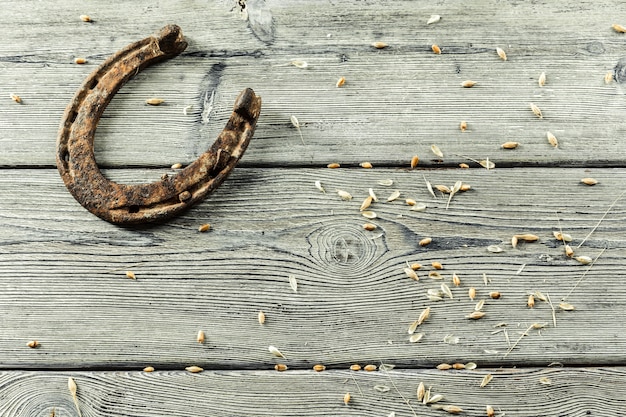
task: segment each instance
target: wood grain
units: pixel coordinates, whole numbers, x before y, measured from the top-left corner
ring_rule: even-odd
[[[0,362],[4,368],[137,368],[149,363],[161,368],[181,369],[187,363],[219,369],[270,367],[277,360],[267,351],[270,344],[284,351],[292,368],[307,368],[317,362],[343,367],[354,361],[388,360],[404,367],[431,367],[441,362],[474,361],[486,365],[545,365],[556,361],[570,365],[615,364],[624,362],[623,321],[606,319],[621,315],[626,294],[619,278],[625,258],[623,203],[614,204],[626,172],[612,169],[400,170],[373,169],[299,170],[237,168],[217,194],[176,220],[149,228],[125,229],[103,222],[80,207],[65,190],[55,170],[7,170],[0,178],[0,199],[3,203],[3,234],[0,240],[0,301],[3,306]],[[576,253],[599,259],[591,268],[566,257],[551,232],[561,230],[574,236],[574,248],[604,219]],[[442,273],[456,298],[435,303],[426,300],[425,291],[442,283],[427,277],[434,260],[444,264]],[[432,198],[425,189],[424,176],[434,184],[451,184],[460,179],[472,185],[472,190],[454,197],[446,210],[446,197]],[[371,207],[378,214],[376,231],[366,232],[358,209],[370,186],[381,199]],[[407,328],[426,306],[432,306],[431,318],[418,330],[426,334],[420,344],[408,344]],[[106,174],[123,182],[160,177],[161,170],[113,170]],[[413,212],[403,201],[383,202],[393,188],[428,205],[426,212]],[[486,299],[486,317],[475,322],[465,318],[475,307],[467,295],[468,287],[477,287],[478,299]],[[556,309],[557,328],[549,304],[538,302],[534,309],[526,308],[527,295],[535,291],[550,295]],[[535,233],[541,240],[512,248],[509,240],[516,233]],[[420,282],[411,281],[403,272],[407,262],[421,262]],[[533,323],[545,324],[545,330],[531,330],[507,356],[512,344]],[[592,188],[578,183],[583,175],[594,175],[600,183]],[[577,308],[572,312],[560,311],[556,305],[564,297]],[[342,201],[334,190],[345,189],[354,195],[353,201]],[[208,336],[204,346],[196,343],[196,332],[202,328]],[[298,279],[298,293],[292,292],[287,279],[292,273]],[[454,271],[461,277],[462,287],[454,288],[450,279]],[[459,344],[447,344],[442,341],[449,333],[459,337]],[[256,319],[259,309],[267,314],[267,323],[261,327]],[[207,222],[213,225],[207,234],[198,233],[197,226]],[[378,186],[377,180],[394,178],[393,187]],[[36,338],[42,345],[37,349],[26,348],[26,342]],[[430,235],[433,244],[421,248],[417,242]],[[488,291],[501,291],[501,300],[488,299]],[[500,245],[505,252],[489,253],[488,245]],[[314,187],[317,179],[326,187],[325,195]],[[126,270],[134,271],[136,280],[126,278]],[[493,327],[505,321],[505,328]]]
[[[57,416],[78,415],[67,388],[67,379],[71,376],[77,382],[79,403],[83,416],[131,416],[135,417],[161,415],[266,416],[316,416],[323,415],[346,416],[441,416],[447,413],[418,403],[414,394],[420,382],[424,382],[433,394],[441,394],[445,399],[437,405],[455,405],[465,409],[463,415],[482,416],[487,404],[495,408],[497,415],[516,416],[540,415],[549,417],[601,415],[624,416],[622,384],[626,376],[624,368],[575,368],[481,369],[474,371],[398,371],[374,372],[328,371],[317,374],[311,370],[278,373],[273,371],[206,371],[199,374],[167,371],[150,373],[134,372],[49,372],[45,373],[15,372],[0,373],[3,400],[0,404],[0,416],[20,417],[24,416],[49,417],[54,409]],[[479,388],[480,380],[489,372],[494,375],[492,382],[484,388]],[[349,405],[344,405],[343,398],[346,391],[352,395]],[[401,396],[409,400],[415,415]],[[550,385],[542,384],[539,378],[544,378]]]
[[[6,37],[0,59],[0,81],[8,97],[0,102],[0,147],[0,166],[51,166],[54,162],[54,139],[63,109],[85,76],[111,53],[169,23],[179,23],[191,44],[185,55],[140,74],[121,91],[107,111],[97,134],[96,150],[99,163],[111,167],[168,166],[175,162],[190,162],[205,150],[225,124],[238,91],[252,86],[265,100],[257,135],[243,162],[249,166],[322,166],[333,161],[355,165],[365,159],[386,166],[406,166],[412,154],[420,154],[424,166],[453,165],[467,161],[462,155],[481,160],[488,157],[501,166],[539,165],[620,166],[626,155],[620,140],[624,127],[624,92],[621,83],[604,84],[604,75],[610,71],[622,82],[623,35],[612,30],[613,3],[583,1],[569,6],[500,3],[494,0],[468,5],[454,0],[435,7],[404,1],[381,4],[350,1],[335,5],[320,1],[267,2],[271,35],[256,34],[231,2],[176,2],[176,6],[122,3],[125,11],[121,17],[117,1],[89,6],[94,23],[82,23],[77,17],[86,10],[77,6],[60,8],[50,1],[29,2],[30,8],[14,3],[4,21]],[[206,99],[215,93],[208,124],[201,123]],[[156,109],[145,105],[145,99],[156,95],[167,101]],[[555,150],[546,141],[546,130],[556,135],[561,145]],[[543,109],[544,119],[537,119],[528,108],[531,101]],[[289,117],[294,114],[302,124],[303,144]],[[443,163],[428,150],[433,142],[444,151]],[[499,147],[505,141],[521,142],[520,148],[510,152]],[[440,22],[427,26],[425,21],[435,11],[443,16]],[[473,89],[462,89],[459,84],[468,78],[479,82]],[[503,62],[495,52],[495,47],[505,48],[509,61]],[[378,39],[391,46],[380,51],[369,45]],[[24,103],[20,106],[8,98],[9,92],[21,95]],[[546,72],[548,81],[543,89],[536,84],[541,72]],[[295,59],[308,62],[306,70],[288,64]],[[442,55],[434,55],[429,48],[435,42],[442,47]],[[72,64],[75,56],[87,57],[87,65]],[[468,131],[462,134],[458,127],[461,120],[468,121]],[[341,89],[334,86],[341,75],[348,81]]]

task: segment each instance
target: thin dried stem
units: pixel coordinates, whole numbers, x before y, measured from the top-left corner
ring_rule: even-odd
[[[398,389],[385,367],[380,366],[379,369],[380,369],[385,373],[388,378],[390,383],[403,400],[407,405],[415,417],[418,417],[415,411],[411,405],[409,400],[405,397],[403,395]],[[383,362],[379,360],[380,364],[383,365]]]
[[[567,295],[562,298],[562,301],[565,301],[573,292],[583,280],[587,274],[595,264],[598,259],[607,249],[607,247],[606,247],[602,249],[602,250],[596,257],[589,265],[588,267],[583,273],[572,289],[569,291]]]
[[[509,347],[509,348],[504,355],[503,358],[506,358],[511,351],[516,347],[523,337],[528,335],[528,333],[532,328],[533,330],[534,325],[530,325],[520,336],[513,345]]]
[[[602,221],[603,221],[610,211],[621,198],[626,194],[626,190],[624,190],[613,202],[608,208],[598,222],[589,233],[580,243],[576,248],[580,248],[584,243],[595,231],[600,225]]]

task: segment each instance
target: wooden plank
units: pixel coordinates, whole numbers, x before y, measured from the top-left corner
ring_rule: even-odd
[[[307,368],[317,362],[343,367],[354,361],[389,361],[404,367],[431,367],[441,362],[474,361],[483,365],[544,365],[556,361],[568,364],[620,364],[626,359],[625,324],[617,318],[625,308],[626,294],[619,278],[626,256],[624,209],[619,193],[626,175],[622,169],[391,170],[381,169],[238,169],[208,201],[164,225],[132,229],[119,228],[93,217],[72,199],[54,170],[5,170],[0,177],[2,232],[0,239],[0,328],[0,365],[5,368],[135,368],[149,364],[180,369],[191,362],[209,368],[267,369],[277,360],[267,351],[270,344],[284,351],[292,368]],[[440,287],[441,281],[427,278],[433,261],[442,262],[444,281],[451,287],[455,298],[434,303],[427,300],[425,290]],[[455,196],[446,210],[447,197],[432,198],[425,189],[424,177],[434,184],[452,184],[461,179],[473,188]],[[371,232],[363,231],[359,206],[371,186],[382,200],[372,206],[378,217],[371,221],[379,227]],[[571,233],[576,254],[599,258],[592,267],[564,257],[562,244],[554,239],[552,231]],[[108,170],[109,177],[125,182],[160,178],[161,170]],[[429,305],[432,315],[419,331],[426,335],[419,344],[408,343],[407,327]],[[526,307],[527,294],[537,291],[550,295],[556,309],[556,328],[549,304],[539,301],[533,310]],[[516,233],[535,233],[540,241],[511,248],[510,239]],[[403,271],[409,261],[422,263],[419,283],[408,278]],[[473,322],[465,318],[483,298],[485,318]],[[411,211],[402,200],[408,196],[428,205],[424,212]],[[592,188],[578,183],[581,176],[594,176],[600,183]],[[561,312],[556,305],[564,296],[577,310]],[[343,189],[353,194],[353,201],[341,201],[334,190]],[[390,204],[383,201],[396,188],[403,196]],[[202,346],[195,341],[199,329],[206,331],[208,341]],[[196,228],[207,221],[213,225],[210,233],[200,234]],[[288,275],[298,277],[298,294],[289,287]],[[467,295],[468,287],[478,288],[478,298],[472,302]],[[268,315],[264,327],[256,321],[259,309]],[[458,289],[450,282],[455,271],[463,282]],[[429,235],[433,244],[421,248],[417,241]],[[376,184],[387,177],[396,181],[390,188]],[[42,347],[29,350],[25,342],[36,339]],[[488,291],[501,291],[501,300],[488,299]],[[458,344],[443,343],[450,333],[459,338]],[[489,245],[501,245],[503,253],[488,252]],[[533,329],[521,336],[534,323],[546,324],[543,330]],[[327,189],[325,195],[314,187],[316,179]],[[132,270],[138,279],[127,279],[125,270]],[[575,248],[591,233],[579,250]],[[493,327],[506,321],[507,327]]]
[[[185,55],[140,74],[116,96],[101,123],[96,140],[97,161],[108,167],[167,166],[176,161],[191,162],[203,151],[223,127],[237,92],[250,85],[264,98],[264,107],[256,136],[242,164],[250,166],[322,166],[332,161],[354,165],[367,159],[381,166],[406,166],[411,155],[419,154],[425,166],[442,165],[429,149],[435,143],[443,150],[445,166],[469,161],[461,155],[480,160],[488,157],[500,166],[521,165],[622,166],[626,155],[620,139],[624,130],[623,35],[611,30],[615,10],[612,2],[583,1],[566,7],[557,4],[503,3],[492,0],[471,4],[455,1],[436,6],[404,1],[383,4],[347,0],[336,6],[320,1],[269,1],[264,11],[272,16],[271,41],[261,40],[230,2],[124,3],[125,12],[120,14],[117,2],[60,8],[52,1],[9,3],[4,19],[5,35],[0,62],[0,82],[7,97],[11,93],[22,95],[23,105],[0,99],[0,147],[0,166],[49,166],[54,164],[54,139],[63,109],[84,77],[112,52],[170,22],[180,23],[192,44]],[[203,100],[215,92],[208,125],[202,123]],[[154,96],[166,98],[166,105],[154,109],[143,105],[145,98]],[[512,152],[499,148],[504,141],[519,141],[522,146]],[[555,150],[546,141],[546,130],[556,135],[561,145]],[[538,120],[529,109],[529,102],[537,103],[545,117]],[[289,119],[293,114],[301,121],[303,141]],[[462,89],[459,84],[468,78],[478,81],[476,88]],[[440,22],[427,26],[425,22],[433,12],[443,16]],[[507,50],[508,61],[502,62],[495,53],[495,46]],[[537,76],[546,71],[548,81],[544,89],[537,86]],[[376,50],[369,45],[376,40],[388,42],[388,49]],[[72,63],[75,56],[87,56],[88,64],[81,67]],[[620,82],[604,83],[604,75],[612,70]],[[94,24],[80,23],[79,14],[92,14]],[[306,70],[288,64],[295,59],[308,62]],[[443,48],[442,55],[434,55],[429,48],[435,42]],[[336,88],[334,84],[341,75],[348,79],[344,87]],[[460,120],[468,121],[468,131],[462,134],[458,127]]]
[[[549,417],[598,415],[625,416],[622,387],[626,376],[625,368],[618,367],[607,369],[598,368],[528,369],[485,369],[457,372],[392,370],[385,372],[328,371],[317,374],[312,371],[288,371],[283,373],[255,371],[204,372],[199,374],[165,371],[148,374],[139,372],[0,372],[1,397],[0,416],[15,417],[30,416],[49,417],[54,409],[56,416],[76,415],[76,409],[66,385],[70,376],[76,381],[78,402],[83,416],[152,416],[157,415],[178,416],[201,415],[224,416],[317,416],[322,415],[345,416],[440,416],[449,414],[417,402],[416,391],[421,381],[431,389],[431,395],[441,394],[445,399],[435,405],[455,405],[464,408],[463,415],[486,416],[486,406],[491,404],[497,415],[516,416],[540,415]],[[494,375],[492,382],[484,388],[479,388],[480,381],[489,371]],[[348,391],[352,397],[347,407],[342,400]],[[410,407],[402,398],[410,400]]]

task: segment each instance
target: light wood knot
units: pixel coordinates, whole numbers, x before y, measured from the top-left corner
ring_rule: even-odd
[[[380,228],[373,231],[367,231],[363,229],[362,222],[348,222],[333,221],[326,222],[307,236],[307,240],[310,246],[309,251],[312,257],[328,272],[338,272],[348,275],[359,275],[371,269],[373,263],[387,251],[384,234]]]

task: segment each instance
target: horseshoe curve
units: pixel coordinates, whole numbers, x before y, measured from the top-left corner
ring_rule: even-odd
[[[115,224],[135,224],[159,221],[173,216],[202,200],[222,183],[244,153],[254,132],[261,108],[261,99],[249,88],[242,91],[237,98],[230,119],[212,146],[195,161],[174,175],[162,177],[161,181],[146,184],[130,185],[116,183],[105,178],[95,160],[93,145],[96,126],[105,109],[117,91],[135,74],[150,65],[176,56],[186,49],[187,45],[180,28],[175,25],[167,25],[156,34],[127,46],[110,57],[85,80],[66,109],[61,124],[57,140],[57,167],[67,188],[79,203],[96,216]]]

